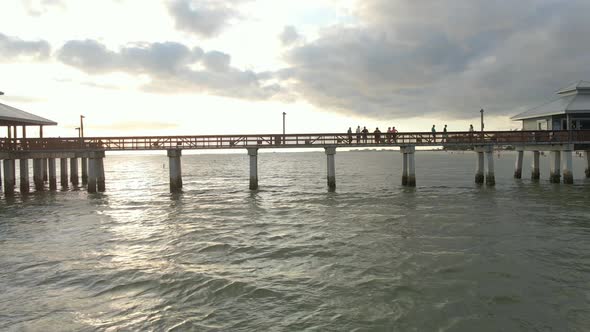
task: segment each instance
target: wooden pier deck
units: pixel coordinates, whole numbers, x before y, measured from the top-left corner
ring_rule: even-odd
[[[377,138],[372,132],[366,136],[349,135],[345,133],[279,134],[233,135],[155,136],[136,136],[44,138],[6,138],[0,139],[0,152],[8,153],[20,151],[27,152],[56,152],[100,150],[105,151],[159,150],[182,149],[180,150],[209,149],[272,148],[309,148],[338,147],[431,146],[441,146],[451,148],[468,148],[472,146],[489,145],[501,147],[505,146],[569,144],[582,145],[590,144],[590,131],[583,131],[497,131],[475,132],[450,132],[446,133],[416,132],[398,133],[394,135],[383,133]]]
[[[6,196],[13,195],[16,184],[16,161],[20,161],[20,184],[21,194],[29,193],[29,159],[33,160],[34,187],[38,191],[46,190],[45,182],[49,182],[49,190],[57,190],[56,158],[59,158],[60,179],[62,187],[79,185],[79,170],[81,170],[82,185],[86,185],[88,192],[105,191],[104,152],[115,151],[166,150],[169,161],[170,181],[170,192],[179,192],[182,188],[181,156],[183,150],[228,149],[246,149],[249,157],[250,179],[249,189],[258,189],[258,172],[257,161],[259,149],[320,148],[325,150],[327,162],[327,183],[330,190],[336,189],[335,156],[337,148],[398,147],[403,156],[402,163],[402,186],[416,186],[415,154],[420,151],[419,147],[439,147],[452,150],[473,150],[476,154],[476,166],[475,183],[491,186],[495,184],[493,152],[495,148],[511,148],[517,151],[514,178],[522,178],[523,153],[530,150],[533,154],[532,180],[539,180],[539,151],[550,151],[550,181],[556,183],[563,182],[567,184],[573,183],[572,162],[572,151],[584,150],[587,157],[586,177],[590,177],[590,131],[579,130],[561,131],[544,131],[533,131],[439,132],[407,132],[392,134],[385,133],[361,135],[344,133],[268,134],[243,135],[144,136],[91,137],[0,138],[0,158],[3,168],[4,192]]]

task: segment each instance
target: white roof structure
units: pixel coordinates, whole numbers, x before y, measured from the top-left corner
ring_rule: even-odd
[[[57,125],[57,123],[55,122],[38,116],[21,110],[4,104],[0,103],[0,126],[18,126],[49,125]]]
[[[560,90],[557,93],[559,97],[542,105],[516,115],[511,118],[513,120],[522,120],[547,116],[553,115],[566,114],[590,113],[590,82],[586,81],[580,81]]]

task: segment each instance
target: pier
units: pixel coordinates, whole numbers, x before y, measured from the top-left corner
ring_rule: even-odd
[[[249,180],[249,189],[258,190],[258,150],[263,149],[316,148],[325,150],[327,188],[332,191],[336,189],[336,153],[338,148],[394,148],[391,153],[402,153],[402,172],[401,185],[414,188],[419,179],[415,171],[415,156],[423,148],[441,147],[447,150],[474,151],[475,173],[475,183],[488,186],[495,186],[493,149],[511,147],[517,151],[515,163],[514,179],[522,178],[523,153],[532,153],[533,159],[531,179],[540,180],[539,165],[539,155],[541,151],[550,153],[550,183],[573,184],[572,155],[573,151],[585,151],[587,158],[586,176],[590,178],[590,131],[552,131],[544,130],[539,131],[505,131],[433,133],[429,132],[415,132],[391,134],[383,134],[379,137],[369,134],[366,139],[344,133],[233,135],[98,137],[60,138],[21,138],[13,137],[0,139],[0,158],[3,169],[2,175],[4,195],[9,196],[15,194],[16,180],[16,161],[19,160],[20,194],[29,194],[29,160],[33,162],[33,182],[36,191],[57,190],[57,159],[59,159],[59,182],[63,188],[80,186],[80,175],[88,193],[103,192],[107,189],[104,166],[104,159],[109,151],[137,151],[160,150],[167,152],[170,176],[170,192],[182,192],[182,150],[218,150],[241,149],[249,156]]]

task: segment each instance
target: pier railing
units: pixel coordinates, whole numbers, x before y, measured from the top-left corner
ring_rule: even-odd
[[[4,138],[0,139],[0,151],[49,151],[104,150],[110,151],[143,150],[196,149],[274,148],[307,148],[331,146],[346,147],[371,147],[412,145],[421,146],[466,147],[485,144],[501,146],[531,144],[556,144],[567,143],[590,144],[590,131],[579,130],[577,131],[502,131],[434,133],[428,132],[406,132],[393,134],[383,133],[376,135],[372,133],[363,135],[340,133],[297,134],[227,135],[170,136],[87,137],[81,138]]]

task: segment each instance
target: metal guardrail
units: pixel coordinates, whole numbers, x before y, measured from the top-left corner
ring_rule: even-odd
[[[578,130],[580,131],[504,131],[436,133],[426,132],[407,132],[394,134],[382,133],[378,135],[371,133],[363,135],[340,133],[298,134],[229,135],[187,136],[143,136],[64,138],[34,138],[0,139],[0,151],[64,151],[97,150],[115,151],[138,150],[201,149],[271,148],[308,148],[329,146],[352,147],[402,146],[406,145],[427,146],[462,147],[476,145],[495,145],[500,146],[530,144],[590,144],[590,131]]]

